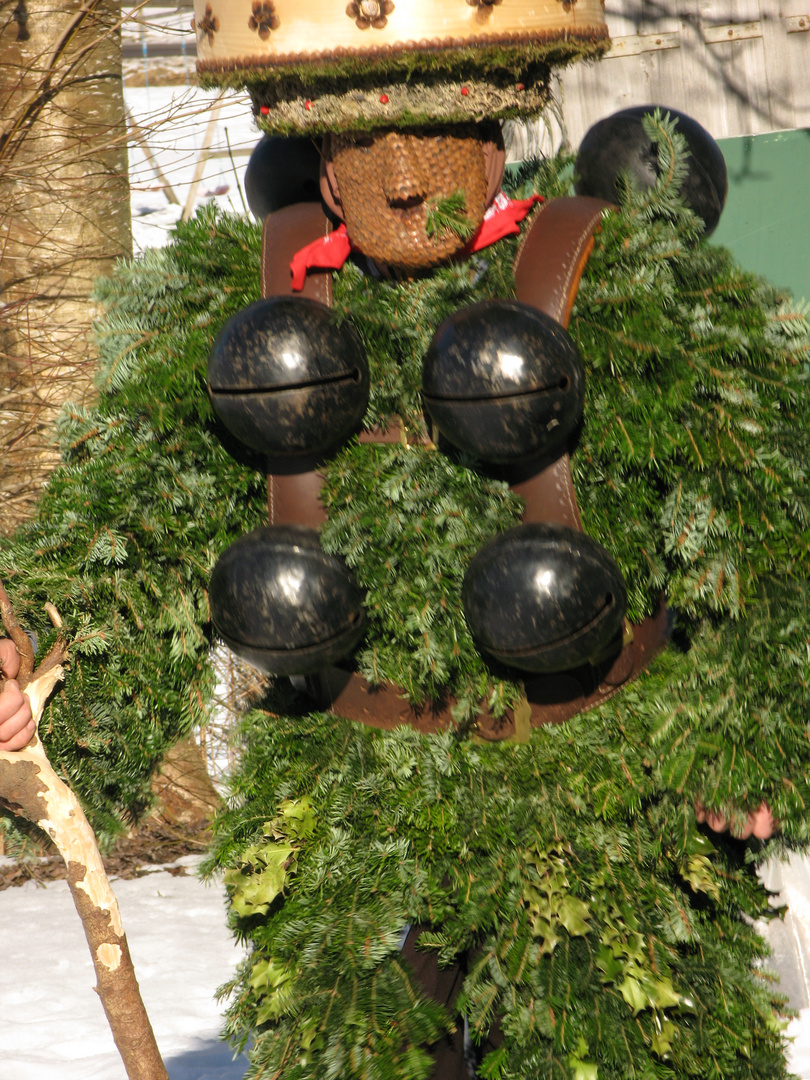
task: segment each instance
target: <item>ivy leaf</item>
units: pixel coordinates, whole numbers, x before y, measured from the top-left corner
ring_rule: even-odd
[[[660,1030],[652,1035],[651,1044],[653,1052],[660,1056],[664,1056],[671,1050],[672,1042],[676,1030],[676,1026],[672,1021],[664,1019],[660,1024]]]
[[[588,905],[575,897],[567,896],[562,902],[559,907],[558,913],[560,920],[568,933],[574,936],[586,936],[590,929],[589,921],[590,913]]]
[[[650,1004],[648,996],[644,991],[642,984],[637,979],[628,976],[622,982],[619,987],[620,992],[627,1003],[636,1015]]]

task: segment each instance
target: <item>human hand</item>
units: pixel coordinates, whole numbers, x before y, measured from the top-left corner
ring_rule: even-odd
[[[24,748],[33,736],[35,727],[29,702],[14,678],[18,671],[20,658],[14,643],[7,639],[1,639],[0,644],[0,661],[2,661],[2,675],[6,681],[0,683],[0,751],[16,751]]]
[[[19,669],[20,663],[20,656],[16,646],[12,640],[8,638],[0,638],[0,679],[15,679]]]
[[[721,810],[708,810],[699,802],[695,804],[696,819],[700,823],[706,823],[714,832],[723,832],[731,826],[731,833],[735,838],[744,840],[752,836],[761,839],[769,839],[778,829],[778,823],[774,817],[767,803],[763,801],[757,809],[749,813],[744,823],[735,822],[732,826],[731,819]]]

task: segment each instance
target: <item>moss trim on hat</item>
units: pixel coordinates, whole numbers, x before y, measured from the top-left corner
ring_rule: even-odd
[[[524,0],[369,0],[347,5],[337,0],[259,0],[196,0],[195,26],[198,38],[198,71],[202,86],[248,89],[261,130],[284,135],[465,122],[536,115],[546,104],[551,69],[582,58],[599,58],[610,45],[600,1]],[[371,21],[362,29],[352,12],[364,13],[381,12],[378,30]],[[441,26],[452,31],[445,36],[426,36]],[[312,23],[313,15],[327,22]]]

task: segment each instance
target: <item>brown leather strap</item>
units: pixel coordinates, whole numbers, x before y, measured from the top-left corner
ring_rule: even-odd
[[[582,275],[594,244],[594,234],[609,203],[593,198],[578,197],[552,201],[535,217],[521,245],[515,264],[516,296],[522,302],[533,305],[567,327]],[[532,707],[532,724],[558,723],[606,701],[622,686],[636,677],[668,640],[672,629],[666,608],[663,602],[656,616],[644,620],[639,626],[625,626],[625,646],[607,670],[587,665],[576,671],[526,679],[526,695]],[[523,520],[527,523],[552,522],[582,529],[567,453],[540,471],[511,485],[525,499],[526,507]]]
[[[657,614],[628,629],[627,642],[615,659],[600,667],[586,665],[574,671],[543,676],[528,676],[524,682],[532,727],[561,723],[610,699],[624,686],[636,678],[668,641],[671,634],[671,616],[663,600]],[[339,715],[379,729],[391,730],[406,724],[425,734],[434,733],[454,725],[452,711],[458,702],[454,697],[417,709],[409,704],[404,691],[390,684],[374,688],[358,675],[338,668],[331,668],[307,680],[309,690],[318,705]],[[519,737],[519,725],[512,710],[497,718],[484,709],[477,719],[475,733],[487,742]]]
[[[573,672],[529,678],[525,681],[526,696],[532,708],[532,726],[561,723],[580,713],[601,705],[638,676],[669,640],[672,630],[671,613],[662,598],[657,615],[644,619],[640,625],[628,626],[628,640],[616,659],[605,669],[586,666]]]
[[[270,214],[265,218],[262,242],[261,278],[262,294],[264,298],[283,295],[300,295],[332,306],[332,272],[315,270],[307,274],[303,290],[293,294],[290,267],[291,259],[302,247],[331,233],[331,224],[319,203],[310,202],[291,205]]]
[[[317,529],[327,520],[327,513],[320,500],[323,478],[318,471],[308,470],[298,473],[268,473],[268,515],[270,525],[299,525]]]
[[[601,200],[587,197],[560,198],[544,205],[533,218],[522,240],[515,262],[516,297],[520,301],[535,307],[567,327],[579,284],[594,243],[594,233],[600,224],[603,211],[611,205]],[[523,522],[555,522],[582,529],[567,453],[535,475],[513,484],[513,488],[527,501]]]
[[[525,499],[524,523],[550,523],[566,525],[581,530],[582,526],[570,471],[570,463],[568,454],[564,453],[550,465],[524,479],[513,480],[511,488]]]
[[[307,244],[329,234],[331,226],[319,203],[301,203],[286,207],[267,216],[264,223],[262,241],[261,274],[262,297],[266,298],[285,295],[299,295],[332,306],[332,271],[308,273],[301,293],[292,293],[290,263],[295,253]],[[276,471],[272,462],[268,469],[268,511],[270,524],[297,524],[316,528],[325,522],[326,514],[319,497],[323,479],[307,460]]]
[[[611,204],[588,196],[557,199],[545,204],[533,219],[521,242],[514,266],[517,299],[534,306],[567,327],[581,277],[594,243],[593,237],[603,213]]]

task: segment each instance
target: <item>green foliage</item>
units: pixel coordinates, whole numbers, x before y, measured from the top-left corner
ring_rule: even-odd
[[[266,914],[274,901],[284,893],[286,883],[296,870],[297,856],[300,846],[314,831],[314,816],[309,798],[285,800],[279,805],[279,814],[275,821],[264,823],[262,841],[251,845],[242,852],[240,866],[227,872],[224,877],[234,912],[241,917]]]
[[[329,466],[324,496],[330,519],[321,532],[325,550],[342,553],[364,591],[371,629],[357,656],[358,667],[373,685],[390,681],[404,689],[413,704],[440,700],[449,692],[459,700],[455,712],[458,722],[474,718],[481,700],[489,698],[497,715],[521,696],[520,686],[493,677],[475,647],[460,613],[462,580],[469,561],[481,545],[494,534],[519,521],[523,503],[502,482],[487,481],[469,468],[455,466],[433,448],[365,445],[350,446]]]
[[[328,715],[297,713],[290,699],[272,701],[273,712],[253,712],[245,721],[243,766],[234,781],[231,808],[220,817],[213,865],[236,866],[288,800],[306,797],[316,817],[313,832],[300,849],[284,898],[262,919],[230,909],[235,931],[253,945],[244,971],[230,986],[229,1033],[240,1045],[253,1036],[251,1077],[278,1072],[302,1080],[340,1068],[344,1077],[425,1075],[404,1052],[431,1001],[404,978],[399,952],[402,928],[409,922],[427,926],[419,941],[445,964],[468,954],[468,974],[456,1009],[467,1017],[474,1040],[484,1042],[497,1016],[505,1042],[485,1057],[481,1075],[502,1077],[599,1075],[600,1080],[624,1080],[628,1075],[682,1077],[786,1077],[772,1011],[780,999],[754,967],[764,947],[747,918],[765,915],[768,900],[746,860],[745,846],[720,838],[714,848],[697,829],[689,802],[663,789],[644,761],[644,749],[621,736],[626,714],[617,704],[558,728],[535,733],[530,744],[476,745],[457,732],[425,737],[407,729],[381,733]],[[384,1017],[396,1021],[403,1043],[395,1057],[383,1043]],[[685,875],[701,856],[711,863],[698,893]],[[442,1021],[433,1013],[433,1039]],[[269,971],[271,987],[258,986]]]
[[[763,283],[739,269],[724,250],[695,244],[695,216],[681,210],[671,184],[682,170],[672,166],[650,192],[629,192],[627,210],[607,217],[577,298],[571,329],[588,367],[584,432],[574,464],[578,495],[589,532],[608,538],[613,520],[623,521],[626,538],[609,538],[630,588],[632,618],[650,611],[656,593],[664,586],[670,603],[692,621],[714,612],[740,617],[762,574],[790,574],[808,562],[807,369],[799,363],[799,349],[806,348],[807,321],[785,312],[784,301]],[[658,145],[684,150],[672,136]]]
[[[24,625],[39,631],[41,653],[53,636],[41,605],[50,600],[59,610],[71,641],[69,678],[47,711],[44,735],[49,754],[79,794],[103,840],[120,828],[121,818],[136,818],[149,803],[149,781],[161,755],[184,733],[206,721],[212,677],[207,658],[210,642],[206,581],[215,558],[228,543],[263,517],[264,481],[259,462],[220,441],[205,388],[205,364],[212,339],[226,317],[258,297],[259,229],[234,219],[220,219],[207,211],[179,229],[171,246],[120,266],[114,278],[99,284],[98,298],[106,313],[97,331],[101,362],[98,403],[92,409],[66,408],[59,429],[62,464],[48,482],[37,517],[0,550],[0,571]]]
[[[454,234],[463,239],[469,239],[475,231],[475,226],[468,216],[464,191],[460,189],[444,199],[428,201],[425,228],[426,235],[430,238],[449,232]]]
[[[440,268],[429,276],[392,284],[363,274],[350,262],[334,278],[335,308],[351,323],[363,342],[369,362],[371,377],[370,403],[365,419],[365,427],[386,427],[398,420],[408,434],[424,433],[421,393],[423,359],[438,324],[461,307],[484,299],[509,296],[514,288],[512,262],[516,246],[514,240],[508,239],[497,244],[485,258],[475,258],[465,263]]]

